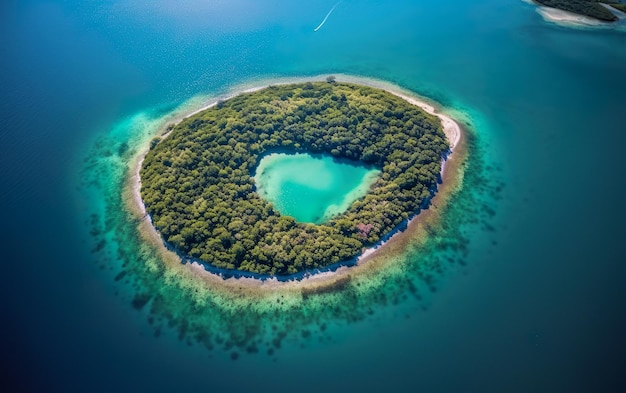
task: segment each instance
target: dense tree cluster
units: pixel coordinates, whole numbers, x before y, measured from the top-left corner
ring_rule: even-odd
[[[187,255],[200,259],[216,267],[274,275],[291,274],[306,269],[326,266],[358,255],[363,247],[376,242],[418,209],[435,188],[440,170],[442,157],[449,147],[438,118],[387,92],[359,85],[331,81],[275,86],[232,98],[185,120],[175,127],[167,138],[154,141],[141,167],[141,195],[154,224],[168,243]],[[255,192],[254,172],[263,155],[276,151],[327,154],[338,158],[358,161],[377,166],[383,172],[367,195],[353,203],[347,211],[320,225],[297,222],[291,217],[281,215]]]
[[[615,0],[604,0],[600,1],[596,0],[535,0],[542,5],[567,11],[587,16],[604,21],[610,21],[610,22],[618,20],[616,16],[606,8],[599,4],[600,2],[605,3],[613,3],[618,5],[613,7],[619,9],[620,9],[619,1]]]

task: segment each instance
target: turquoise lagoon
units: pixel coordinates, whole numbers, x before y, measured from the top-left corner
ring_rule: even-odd
[[[259,164],[254,177],[257,191],[261,197],[271,202],[281,214],[294,217],[298,222],[313,223],[318,224],[326,221],[330,218],[347,210],[352,203],[366,194],[378,177],[380,170],[368,168],[351,162],[339,162],[331,156],[314,156],[307,154],[294,154],[274,153],[263,157]]]

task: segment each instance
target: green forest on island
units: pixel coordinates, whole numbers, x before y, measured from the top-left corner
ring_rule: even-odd
[[[141,195],[155,226],[165,241],[180,252],[219,268],[273,275],[292,274],[306,269],[322,267],[357,256],[364,247],[375,243],[418,210],[436,188],[442,159],[449,147],[438,118],[385,91],[355,84],[337,83],[330,79],[324,82],[271,86],[262,90],[237,96],[184,120],[164,140],[154,139],[141,167]],[[271,204],[258,196],[252,177],[261,158],[271,152],[325,154],[378,167],[383,172],[368,194],[353,203],[347,211],[322,224],[297,223],[292,217],[280,215]]]
[[[626,5],[622,4],[616,0],[605,0],[601,1],[595,0],[534,0],[542,5],[567,11],[595,18],[599,20],[611,22],[618,20],[618,18],[610,11],[599,3],[603,3],[608,5],[623,12],[626,12]]]

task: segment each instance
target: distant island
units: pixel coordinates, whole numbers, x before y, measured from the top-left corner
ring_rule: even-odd
[[[186,119],[171,129],[167,137],[154,139],[140,169],[142,199],[155,227],[166,243],[180,253],[217,268],[268,275],[288,275],[314,268],[319,268],[357,257],[366,248],[377,243],[426,205],[436,190],[442,167],[442,161],[450,147],[439,118],[387,91],[351,83],[339,83],[330,77],[326,82],[311,82],[272,86],[223,101]],[[350,205],[346,211],[318,224],[297,222],[293,217],[282,215],[256,192],[253,176],[262,157],[275,152],[326,155],[344,161],[380,168],[380,175],[367,194]]]
[[[618,20],[618,18],[614,13],[609,10],[609,6],[621,12],[626,12],[626,5],[615,0],[605,0],[601,1],[593,0],[533,0],[537,3],[544,6],[554,8],[592,18],[600,21],[609,22],[614,22]]]

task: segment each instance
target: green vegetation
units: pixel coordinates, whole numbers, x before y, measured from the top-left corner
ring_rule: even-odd
[[[618,19],[614,14],[600,4],[600,1],[595,0],[534,0],[542,5],[567,11],[594,18],[603,21],[613,22]],[[610,3],[617,2],[614,0],[610,0],[606,1],[601,1],[603,3]]]
[[[626,13],[626,4],[612,3],[611,2],[610,6],[622,12]],[[609,3],[608,1],[607,3]]]
[[[142,197],[155,226],[166,241],[180,251],[217,267],[274,275],[290,274],[310,268],[321,267],[351,258],[359,254],[363,247],[375,243],[413,213],[430,197],[439,176],[442,157],[449,148],[439,119],[389,93],[377,89],[333,81],[276,86],[232,98],[187,119],[174,128],[170,136],[154,143],[141,168]],[[381,176],[366,196],[354,202],[347,211],[320,225],[297,223],[292,217],[281,216],[270,203],[258,197],[252,176],[263,155],[276,151],[327,154],[343,159],[358,161],[381,168]]]

